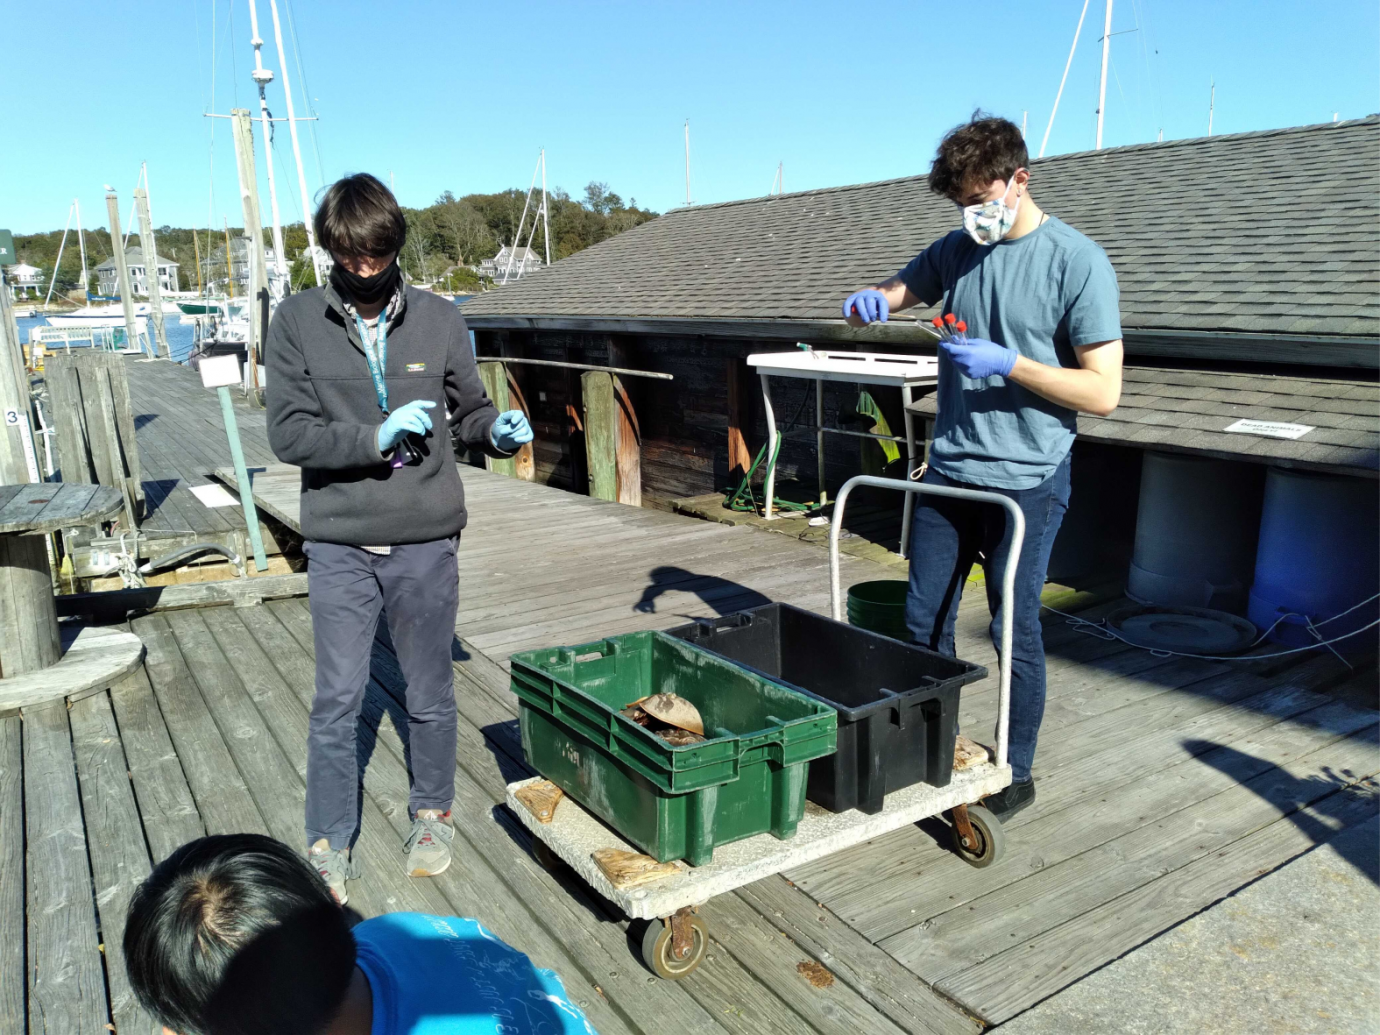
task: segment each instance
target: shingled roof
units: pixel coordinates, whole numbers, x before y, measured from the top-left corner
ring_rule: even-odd
[[[1051,157],[1032,162],[1032,191],[1041,206],[1100,242],[1117,268],[1126,337],[1164,335],[1343,341],[1373,352],[1380,321],[1380,115],[1340,123],[1130,146]],[[620,322],[672,321],[840,325],[839,303],[849,291],[892,274],[928,243],[956,226],[954,205],[930,193],[922,176],[881,182],[677,209],[501,289],[475,297],[462,310],[474,327],[603,326],[615,330]]]

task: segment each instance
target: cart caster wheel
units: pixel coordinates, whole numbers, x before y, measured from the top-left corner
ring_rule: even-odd
[[[971,805],[967,807],[967,817],[978,844],[973,847],[966,846],[956,824],[953,830],[955,851],[964,861],[977,868],[985,868],[997,863],[1004,853],[1005,845],[1003,828],[997,817],[981,806]]]
[[[547,843],[535,837],[532,842],[533,855],[538,863],[549,872],[555,872],[565,867],[565,861],[551,849]]]
[[[644,962],[659,977],[669,980],[676,980],[686,977],[697,969],[705,957],[709,941],[707,925],[697,916],[686,914],[682,921],[689,929],[690,940],[684,958],[677,958],[674,950],[671,924],[665,921],[652,921],[644,932],[641,948]]]

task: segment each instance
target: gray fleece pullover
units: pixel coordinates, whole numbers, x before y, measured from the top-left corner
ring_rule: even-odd
[[[388,307],[386,380],[390,410],[421,398],[438,403],[429,413],[435,426],[425,439],[422,463],[394,469],[378,450],[376,432],[384,419],[353,318],[331,286],[294,294],[277,307],[266,341],[268,437],[279,460],[302,468],[301,529],[306,539],[362,546],[424,542],[457,535],[466,525],[464,494],[453,451],[458,444],[499,458],[510,455],[494,448],[489,433],[498,415],[480,380],[464,319],[451,303],[430,293],[406,286]]]

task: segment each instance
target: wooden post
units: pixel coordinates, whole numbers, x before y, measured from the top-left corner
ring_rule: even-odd
[[[113,257],[115,261],[119,287],[129,347],[139,348],[139,341],[133,305],[132,287],[125,254],[123,235],[120,223],[118,195],[113,191],[108,191],[106,197]]]
[[[617,501],[640,508],[642,502],[641,481],[641,434],[634,406],[625,385],[619,377],[612,376],[617,405],[616,441]],[[609,353],[611,366],[633,369],[637,367],[630,350],[617,336],[610,338]]]
[[[61,649],[52,589],[52,577],[45,535],[0,535],[0,679],[46,668],[60,660]],[[27,374],[23,374],[22,359],[16,364],[19,348],[10,318],[8,289],[0,272],[0,335],[0,415],[11,410],[27,418],[30,411]],[[0,484],[28,484],[30,480],[21,425],[0,418]]]
[[[588,469],[589,495],[599,498],[613,500],[635,506],[641,506],[640,463],[640,445],[635,414],[630,400],[618,377],[599,371],[588,371],[581,376],[581,392],[583,397],[585,452]]]
[[[515,475],[520,480],[535,481],[534,441],[523,445],[514,457]],[[531,412],[519,385],[513,369],[504,364],[507,385],[509,393],[510,409],[519,409],[531,420]]]
[[[249,386],[259,388],[258,368],[267,331],[268,313],[268,293],[265,249],[258,200],[251,117],[248,109],[232,109],[232,126],[239,176],[245,229],[250,238],[248,300],[250,317]]]
[[[489,398],[500,413],[510,408],[507,376],[504,364],[495,362],[478,363],[479,373]],[[497,459],[485,455],[485,469],[511,477],[517,477],[517,458],[505,459]]]
[[[587,453],[584,436],[582,392],[580,375],[576,370],[566,369],[562,371],[566,398],[565,421],[565,442],[570,464],[570,490],[578,492],[588,487]],[[566,361],[571,361],[568,348],[565,355]]]
[[[161,354],[166,358],[172,358],[165,329],[160,285],[158,281],[156,247],[146,189],[136,187],[134,194],[139,223],[140,248],[144,255],[146,275],[147,293],[150,304],[150,314],[154,331],[154,356]]]
[[[581,375],[581,390],[584,412],[584,433],[589,495],[601,499],[616,500],[618,496],[616,435],[617,407],[612,375],[597,371],[587,371]]]
[[[751,423],[751,394],[748,389],[751,379],[746,362],[741,358],[732,358],[726,361],[728,425],[728,455],[727,459],[731,490],[751,467],[752,458],[747,442],[747,436]]]

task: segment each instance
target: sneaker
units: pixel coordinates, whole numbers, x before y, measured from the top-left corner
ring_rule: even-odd
[[[1004,820],[1018,812],[1034,802],[1036,795],[1034,777],[1024,781],[1014,782],[1005,789],[982,800],[981,805],[998,818]]]
[[[330,848],[327,839],[320,839],[313,844],[309,851],[309,861],[316,869],[340,905],[345,906],[348,901],[345,881],[359,878],[361,872],[359,864],[353,860],[349,849],[338,850]]]
[[[412,877],[425,877],[438,875],[447,869],[451,861],[451,844],[454,834],[450,809],[443,813],[436,809],[422,809],[416,813],[410,835],[403,849],[408,853],[406,871]]]

